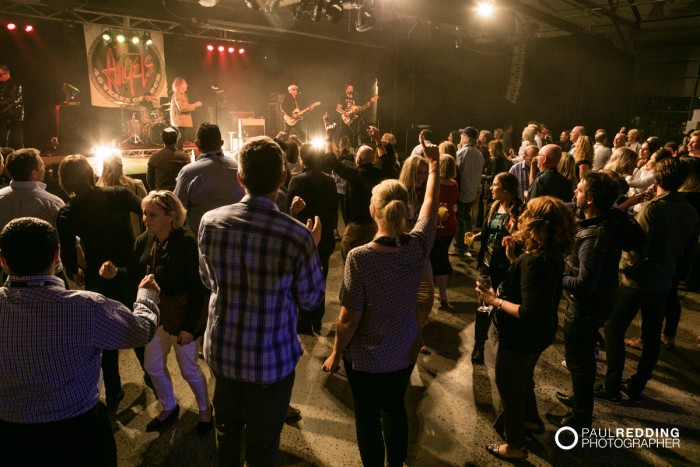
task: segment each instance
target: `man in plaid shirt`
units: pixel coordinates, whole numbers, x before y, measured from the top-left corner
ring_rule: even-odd
[[[241,465],[243,430],[246,429],[246,458],[251,465],[275,465],[282,428],[291,396],[296,364],[302,353],[296,333],[297,309],[315,309],[325,297],[324,280],[316,246],[320,238],[320,222],[317,216],[314,225],[309,221],[306,226],[278,210],[275,203],[279,186],[285,181],[284,156],[279,146],[268,137],[258,137],[248,141],[240,151],[238,179],[248,193],[240,202],[209,211],[202,218],[199,231],[200,267],[203,282],[212,292],[209,305],[209,316],[204,341],[205,358],[216,378],[213,400],[215,415],[218,456],[220,465]]]

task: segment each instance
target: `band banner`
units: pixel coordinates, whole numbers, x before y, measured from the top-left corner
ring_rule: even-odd
[[[152,45],[146,45],[142,39],[137,45],[131,42],[131,33],[136,33],[142,38],[143,31],[132,31],[124,32],[126,39],[123,43],[118,43],[114,37],[109,43],[102,38],[104,25],[84,24],[84,33],[90,82],[91,105],[102,107],[117,107],[121,105],[138,105],[147,91],[156,97],[167,96],[167,84],[162,33],[149,31]],[[121,32],[115,27],[111,36]]]

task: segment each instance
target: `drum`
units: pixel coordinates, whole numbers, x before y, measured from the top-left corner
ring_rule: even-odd
[[[166,124],[165,119],[161,111],[157,109],[150,111],[150,123],[154,124],[158,123],[162,124]]]
[[[151,125],[149,129],[149,139],[151,143],[156,144],[162,144],[162,131],[168,126],[163,123],[156,123]]]
[[[141,111],[140,112],[140,117],[141,121],[145,124],[148,123],[152,123],[151,112],[147,110],[143,110]]]

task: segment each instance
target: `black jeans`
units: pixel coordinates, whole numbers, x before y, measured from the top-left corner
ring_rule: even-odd
[[[264,385],[237,381],[216,376],[214,390],[213,402],[215,418],[217,453],[219,466],[237,466],[242,465],[243,442],[245,430],[247,464],[254,467],[263,466],[275,467],[278,456],[280,437],[290,400],[296,372],[292,371],[289,375],[279,382]]]
[[[117,453],[109,416],[104,404],[99,402],[94,408],[85,413],[75,417],[54,422],[25,424],[0,421],[0,466],[35,466],[39,465],[64,466],[83,466],[87,467],[98,466],[117,466]]]
[[[543,424],[538,412],[534,390],[534,369],[541,354],[537,353],[532,354],[505,350],[500,344],[496,356],[495,375],[496,384],[503,408],[494,424],[497,432],[505,435],[506,442],[512,447],[522,449],[526,447],[524,423],[531,423],[539,425]]]
[[[322,326],[322,319],[325,314],[325,297],[316,308],[309,310],[299,310],[297,325],[297,332],[302,333],[312,331],[320,334]],[[330,240],[322,239],[317,248],[321,264],[325,284],[328,275],[329,265],[329,260],[335,248],[335,240],[332,236]]]
[[[679,277],[673,277],[672,286],[668,295],[665,313],[665,325],[663,331],[663,335],[669,338],[675,338],[676,336],[681,314],[681,306],[678,294]]]
[[[573,413],[575,428],[591,428],[594,403],[594,388],[596,372],[595,349],[598,338],[598,325],[590,317],[585,309],[569,303],[565,314],[564,331],[565,355],[567,367],[571,375],[574,398]]]
[[[408,420],[405,407],[405,395],[414,365],[389,373],[371,373],[354,370],[347,360],[344,365],[354,402],[357,440],[363,465],[367,467],[384,467],[386,454],[386,465],[401,467],[406,458],[408,451]]]
[[[625,361],[625,348],[624,339],[625,333],[637,313],[641,308],[642,318],[642,337],[644,345],[636,372],[630,379],[629,389],[631,393],[638,393],[642,392],[647,382],[651,377],[658,358],[660,347],[660,337],[667,298],[669,291],[649,291],[622,285],[617,289],[613,303],[612,313],[605,326],[606,351],[608,367],[605,382],[605,386],[608,392],[616,394],[620,391]]]

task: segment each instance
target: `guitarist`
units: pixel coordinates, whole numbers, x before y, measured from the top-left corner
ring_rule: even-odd
[[[345,89],[345,93],[340,97],[336,108],[337,112],[352,119],[347,125],[341,117],[342,124],[339,127],[339,137],[348,136],[353,147],[358,148],[361,144],[360,138],[361,136],[360,128],[361,118],[357,115],[352,113],[352,110],[358,105],[356,102],[357,98],[354,92],[354,86],[351,84],[346,84]]]
[[[23,148],[22,124],[24,116],[24,110],[22,102],[22,86],[11,79],[10,71],[8,65],[0,65],[0,147],[11,147],[15,149]]]
[[[285,116],[285,120],[284,131],[288,134],[295,134],[299,136],[302,141],[306,141],[307,132],[304,124],[299,115],[300,109],[304,109],[297,99],[299,93],[298,86],[294,84],[290,84],[288,87],[288,93],[283,100],[280,106]]]

